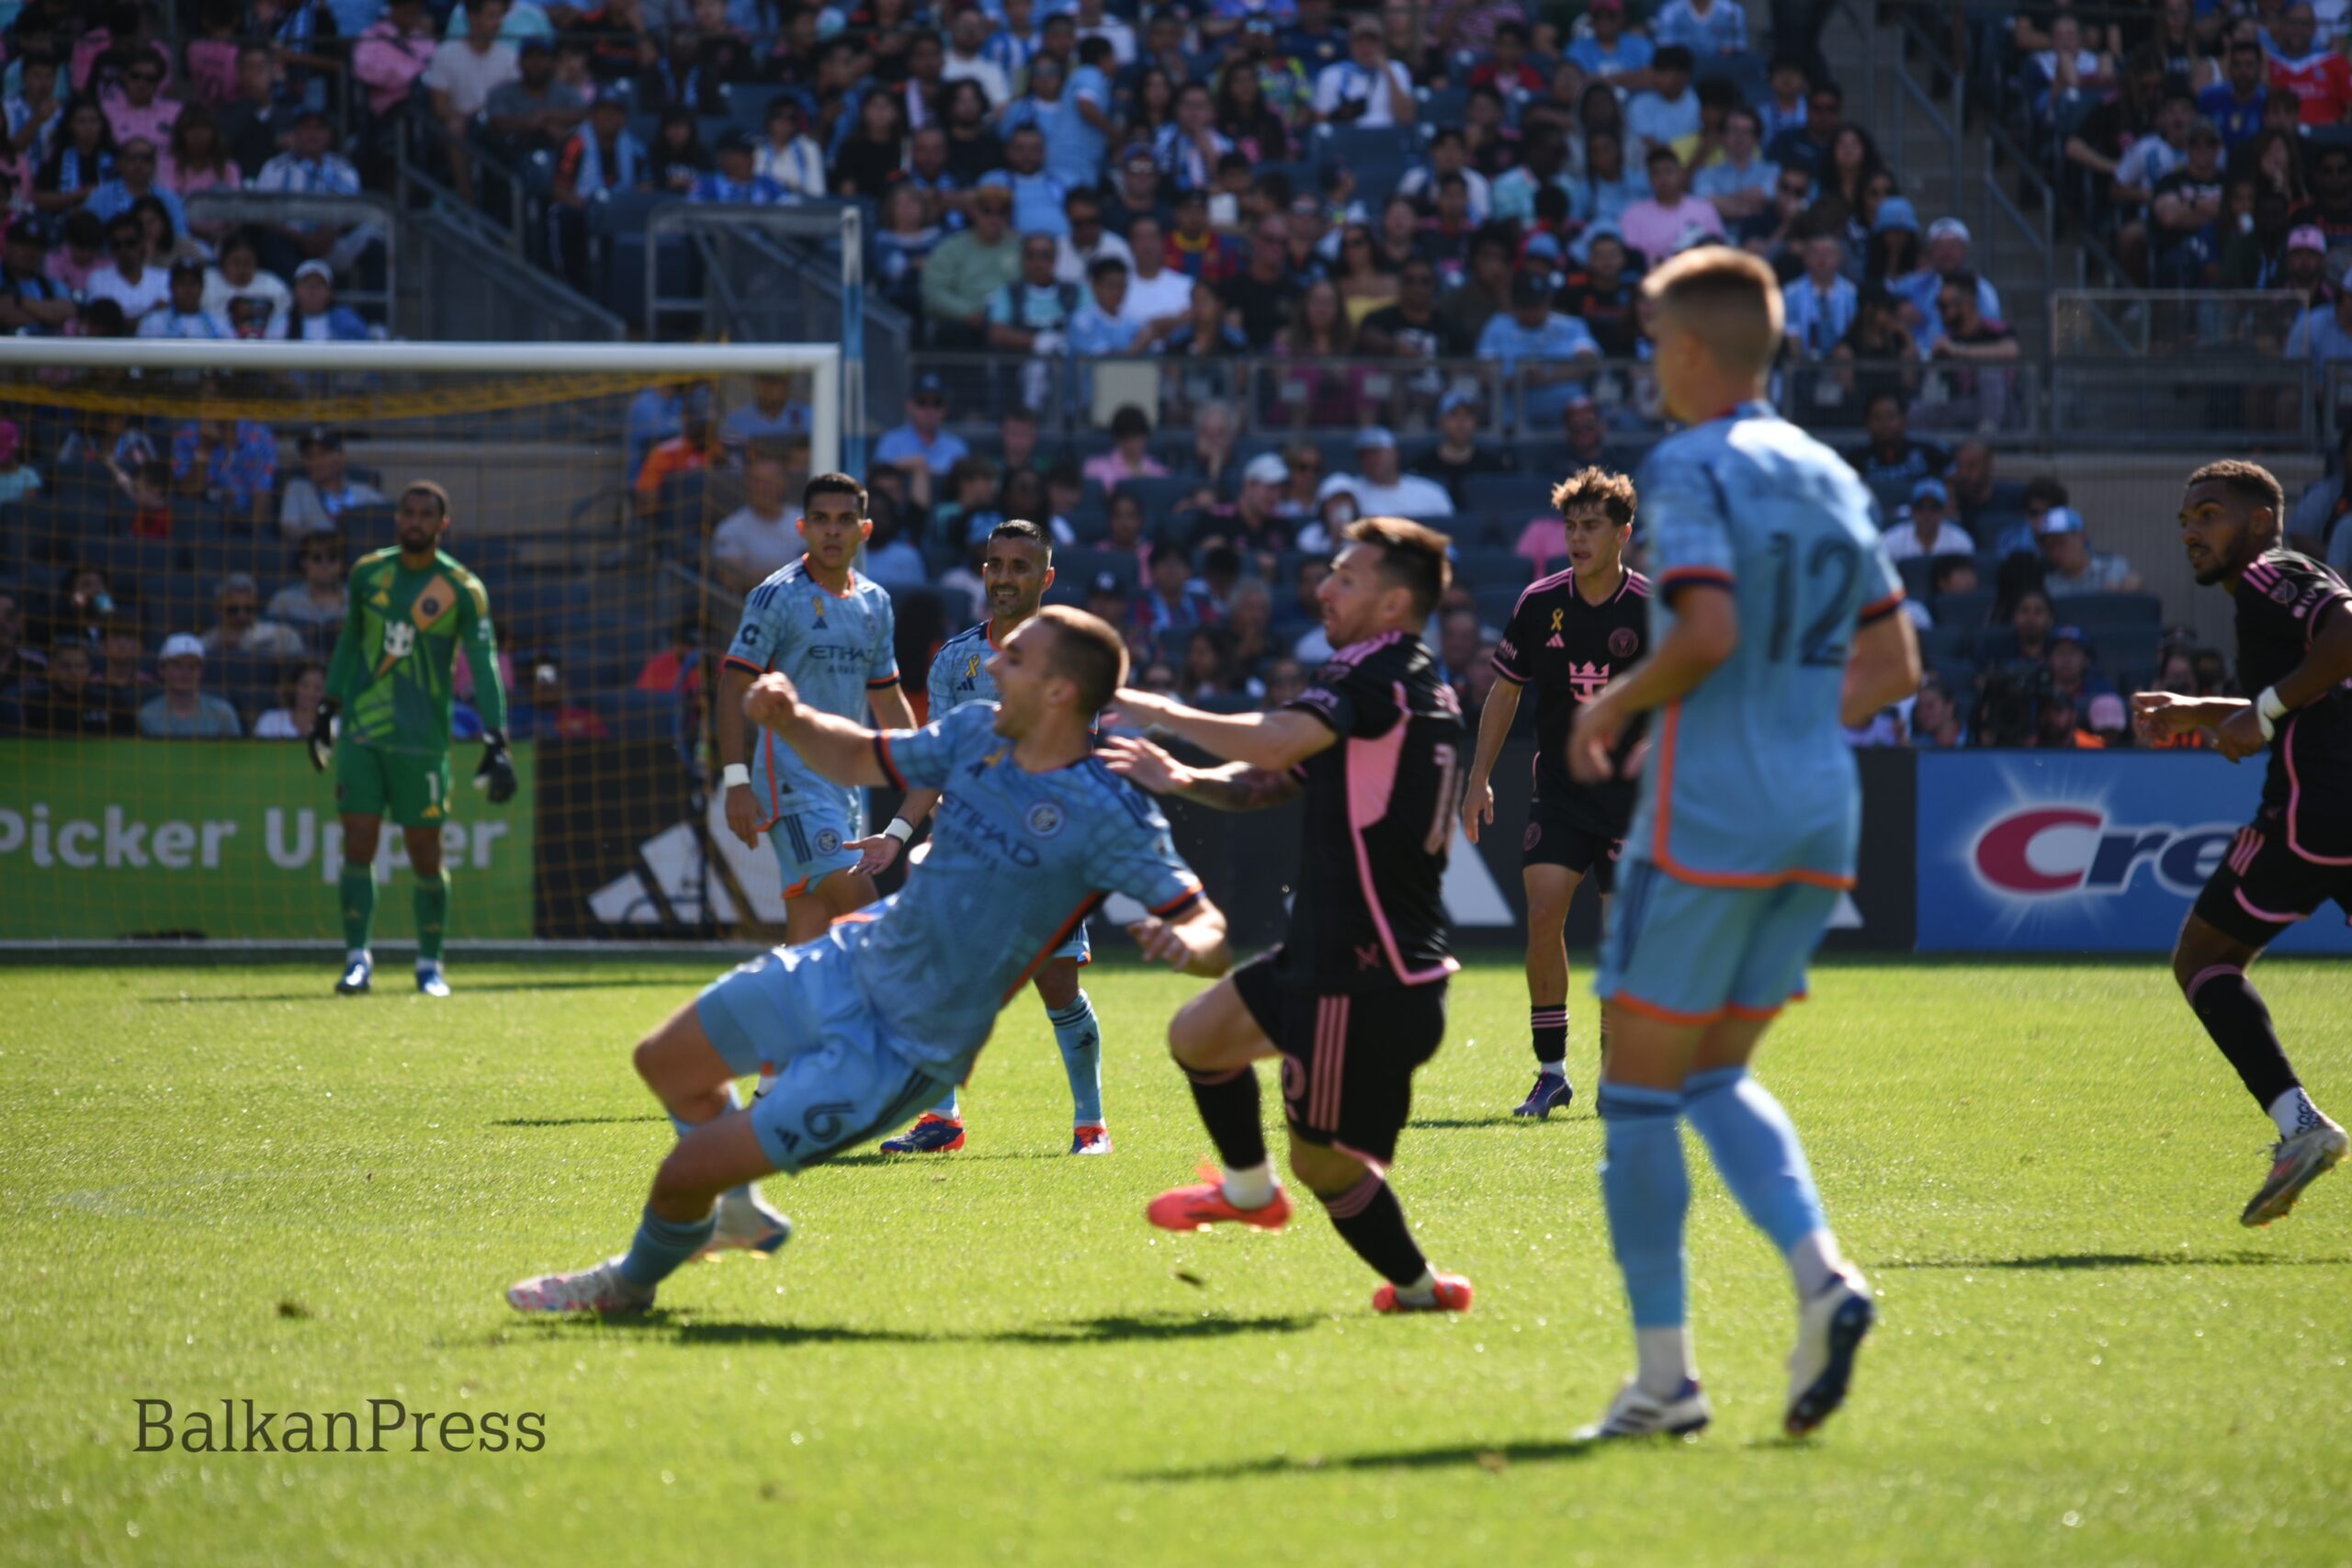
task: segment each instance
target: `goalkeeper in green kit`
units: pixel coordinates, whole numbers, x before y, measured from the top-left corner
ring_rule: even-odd
[[[442,963],[450,880],[443,863],[441,829],[450,814],[452,666],[460,643],[466,648],[486,744],[474,781],[494,805],[511,800],[518,785],[503,732],[505,704],[486,594],[480,581],[438,547],[450,523],[448,496],[438,484],[417,480],[400,492],[396,513],[397,545],[366,556],[350,573],[346,608],[308,750],[316,770],[334,769],[345,860],[340,877],[340,905],[347,953],[337,993],[362,994],[372,987],[370,936],[376,894],[373,865],[385,815],[401,827],[415,882],[416,987],[428,997],[448,996]]]

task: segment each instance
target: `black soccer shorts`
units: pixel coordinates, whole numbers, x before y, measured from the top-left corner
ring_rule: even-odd
[[[1322,995],[1283,987],[1274,976],[1279,948],[1234,972],[1236,991],[1260,1028],[1282,1053],[1284,1109],[1290,1129],[1305,1142],[1334,1148],[1384,1167],[1393,1161],[1398,1137],[1410,1115],[1412,1073],[1433,1055],[1445,1034],[1445,981],[1355,994]]]
[[[1522,845],[1522,867],[1544,864],[1558,865],[1591,881],[1599,893],[1606,897],[1614,891],[1615,863],[1623,840],[1582,825],[1555,797],[1548,798],[1540,792],[1531,798]]]
[[[2284,815],[2276,807],[2267,807],[2234,839],[2197,900],[2193,912],[2208,924],[2250,947],[2260,949],[2331,898],[2352,919],[2352,866],[2317,863],[2295,852],[2287,841]]]

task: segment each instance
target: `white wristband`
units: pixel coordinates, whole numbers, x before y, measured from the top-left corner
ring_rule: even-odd
[[[883,830],[884,835],[902,845],[910,840],[916,829],[903,818],[895,817]]]
[[[729,789],[739,786],[748,787],[750,781],[749,771],[746,763],[727,763],[722,770],[721,787]]]
[[[2290,710],[2278,694],[2274,685],[2264,689],[2257,698],[2255,705],[2259,728],[2266,741],[2274,739],[2276,720],[2285,716]]]

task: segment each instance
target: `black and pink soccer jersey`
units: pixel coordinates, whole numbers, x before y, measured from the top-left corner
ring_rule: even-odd
[[[2283,813],[2289,847],[2306,860],[2336,864],[2352,863],[2352,689],[2340,686],[2278,721],[2270,753],[2262,803]],[[2240,687],[2251,698],[2282,679],[2303,660],[2312,640],[2329,619],[2352,611],[2352,590],[2326,566],[2297,552],[2274,548],[2245,568],[2233,598]]]
[[[1651,585],[1646,578],[1628,570],[1617,592],[1597,605],[1585,601],[1571,570],[1539,580],[1523,592],[1490,661],[1498,674],[1518,685],[1533,687],[1536,694],[1536,793],[1582,828],[1614,840],[1623,838],[1635,804],[1636,784],[1630,778],[1587,785],[1571,781],[1566,761],[1567,746],[1577,710],[1634,663],[1647,646]],[[1646,715],[1621,735],[1616,755],[1621,765],[1645,733]]]
[[[1464,731],[1458,703],[1419,637],[1391,632],[1338,649],[1290,706],[1310,714],[1335,730],[1340,741],[1304,762],[1305,819],[1295,897],[1276,974],[1285,987],[1332,996],[1440,982],[1459,967],[1450,952],[1442,884],[1461,789]]]

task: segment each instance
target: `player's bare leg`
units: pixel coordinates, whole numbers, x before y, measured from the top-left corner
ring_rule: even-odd
[[[1566,1066],[1570,967],[1565,942],[1565,924],[1581,875],[1563,865],[1538,863],[1522,868],[1528,927],[1525,964],[1530,1003],[1531,1032],[1539,1070],[1534,1085],[1513,1115],[1545,1120],[1553,1110],[1566,1110],[1575,1095]]]
[[[741,1108],[733,1075],[702,1027],[695,1003],[688,1002],[639,1043],[632,1056],[638,1074],[662,1104],[682,1139]],[[726,1190],[719,1198],[716,1227],[702,1255],[737,1249],[771,1255],[790,1239],[791,1222],[762,1201],[749,1182]]]
[[[340,995],[366,994],[372,987],[371,935],[377,891],[373,865],[379,844],[381,818],[371,815],[344,814],[340,816],[344,858],[339,882],[339,897],[346,950],[344,970],[335,988]]]
[[[786,944],[797,945],[822,937],[835,919],[875,903],[878,893],[872,877],[861,873],[840,871],[826,875],[814,888],[786,901]]]
[[[1164,1191],[1147,1207],[1147,1220],[1160,1228],[1185,1231],[1228,1220],[1272,1230],[1286,1223],[1293,1205],[1273,1177],[1264,1141],[1256,1063],[1277,1054],[1228,977],[1193,997],[1170,1021],[1169,1050],[1189,1080],[1196,1105],[1222,1163],[1221,1172],[1204,1166],[1204,1183]]]
[[[2173,953],[2173,973],[2192,1011],[2279,1131],[2267,1176],[2241,1214],[2242,1224],[2259,1227],[2287,1215],[2307,1186],[2346,1157],[2348,1141],[2345,1130],[2320,1112],[2302,1088],[2279,1043],[2267,1009],[2248,973],[2262,950],[2229,935],[2193,912],[2187,918]]]
[[[1071,1154],[1085,1156],[1106,1155],[1113,1151],[1102,1099],[1100,1029],[1090,1000],[1082,987],[1080,964],[1074,957],[1060,956],[1050,959],[1035,977],[1034,984],[1054,1030],[1073,1100]]]
[[[415,883],[413,897],[417,937],[416,982],[418,990],[428,997],[446,998],[450,994],[443,971],[443,955],[449,899],[449,880],[444,864],[441,835],[438,826],[403,828],[403,839]]]

